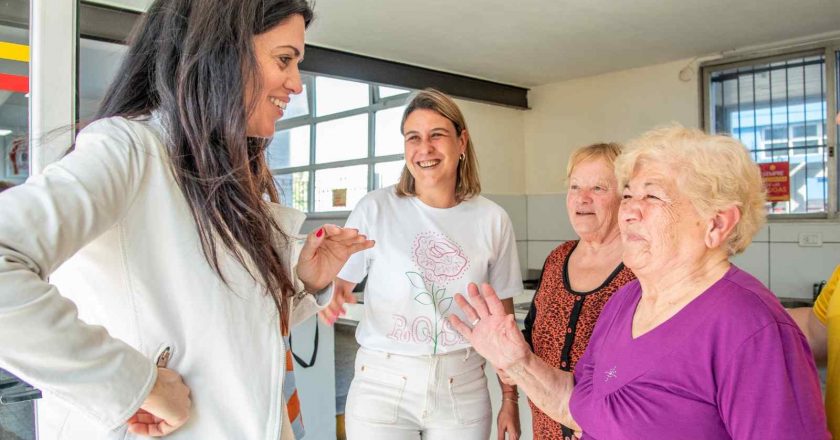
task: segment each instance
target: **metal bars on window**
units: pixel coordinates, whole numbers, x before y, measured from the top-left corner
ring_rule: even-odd
[[[730,134],[746,145],[756,163],[786,162],[790,170],[790,201],[768,202],[768,213],[788,217],[828,217],[836,215],[838,187],[837,180],[837,161],[834,153],[837,133],[833,118],[837,110],[838,42],[793,53],[728,63],[720,61],[703,65],[703,82],[704,124],[708,132]]]

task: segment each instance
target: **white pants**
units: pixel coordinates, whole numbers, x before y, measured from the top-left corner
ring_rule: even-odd
[[[481,356],[469,349],[447,354],[426,356],[405,356],[359,348],[355,363],[355,375],[349,390],[346,407],[345,421],[348,440],[436,440],[440,439],[475,440],[487,440],[491,431],[491,406],[484,369],[485,361]]]

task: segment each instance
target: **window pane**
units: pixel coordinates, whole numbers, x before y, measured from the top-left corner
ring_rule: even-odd
[[[0,161],[5,163],[4,169],[0,169],[0,180],[5,180],[14,183],[21,183],[26,179],[29,174],[29,159],[28,144],[25,130],[3,128],[3,133],[10,133],[0,136],[0,151],[4,154]],[[10,111],[9,105],[5,104],[0,110],[0,114]]]
[[[29,156],[27,136],[28,132],[29,83],[28,42],[28,29],[4,26],[0,26],[0,42],[10,44],[8,58],[0,59],[0,73],[10,75],[0,82],[0,181],[6,181],[16,184],[21,183],[27,178],[29,169]],[[26,406],[31,413],[31,405]],[[27,7],[29,2],[23,2]]]
[[[316,125],[316,163],[323,163],[362,158],[367,157],[368,143],[368,113],[320,123]]]
[[[743,142],[752,153],[753,159],[760,163],[788,162],[790,170],[790,201],[768,203],[768,213],[821,213],[827,211],[827,140],[825,127],[826,85],[824,75],[825,61],[823,56],[794,57],[784,61],[767,63],[712,72],[709,101],[713,118],[713,133],[730,133]]]
[[[375,165],[374,172],[374,190],[396,184],[399,180],[401,174],[404,167],[405,161],[399,161],[379,163]]]
[[[310,126],[306,125],[276,132],[266,151],[269,168],[274,169],[299,166],[304,166],[309,164],[310,146]]]
[[[303,84],[302,93],[290,96],[290,101],[284,113],[282,120],[286,120],[292,118],[309,114],[308,101],[307,97],[308,93],[307,85]]]
[[[367,179],[368,165],[358,165],[354,166],[319,170],[315,172],[315,212],[352,210],[358,202],[367,192]]]
[[[97,112],[98,108],[117,72],[127,51],[127,46],[121,44],[111,43],[82,38],[79,42],[79,58],[78,62],[79,74],[79,118],[83,121],[92,119]]]
[[[364,83],[342,80],[320,76],[316,78],[316,108],[317,116],[322,116],[362,107],[369,105],[369,86]]]
[[[376,112],[375,127],[376,132],[375,141],[376,156],[396,154],[402,154],[404,151],[404,139],[400,131],[400,125],[405,106],[404,106]]]
[[[383,86],[379,86],[378,91],[380,98],[385,98],[398,95],[405,94],[410,92],[410,90],[398,88],[394,88]]]
[[[309,172],[298,172],[296,173],[278,175],[274,176],[275,183],[277,187],[280,197],[282,206],[291,207],[302,211],[307,212],[309,180]]]
[[[822,166],[815,166],[814,163],[819,164],[826,159],[824,150],[812,154],[809,148],[807,154],[804,150],[801,155],[792,156],[789,163],[790,177],[790,201],[784,202],[768,202],[767,206],[769,214],[801,214],[825,212],[827,208],[828,197],[827,178],[825,171]],[[775,159],[762,160],[759,162],[786,162],[785,158],[778,155]]]

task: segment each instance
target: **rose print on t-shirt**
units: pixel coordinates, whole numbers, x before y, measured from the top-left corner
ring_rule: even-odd
[[[406,275],[413,288],[414,300],[423,305],[432,307],[433,325],[431,335],[435,354],[440,343],[455,343],[450,336],[446,324],[439,323],[452,306],[453,298],[446,293],[446,284],[462,277],[469,265],[469,260],[460,245],[442,234],[434,232],[425,232],[417,235],[412,246],[412,260],[420,272],[408,271]],[[416,340],[417,335],[413,335]]]
[[[415,263],[421,270],[424,279],[436,283],[443,283],[460,278],[469,263],[460,246],[441,234],[426,232],[418,235],[414,242],[412,256]]]

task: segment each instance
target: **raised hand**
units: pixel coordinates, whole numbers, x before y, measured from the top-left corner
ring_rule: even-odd
[[[333,325],[340,316],[345,314],[343,307],[346,303],[354,304],[357,302],[355,295],[351,292],[355,286],[355,283],[351,283],[336,277],[335,284],[335,289],[333,297],[329,305],[318,313],[319,315],[324,322],[329,325]]]
[[[165,368],[158,368],[158,376],[152,390],[140,408],[127,422],[129,432],[143,436],[160,437],[170,434],[185,424],[189,418],[191,406],[190,389],[184,384],[180,375],[175,371]]]
[[[470,342],[475,350],[489,361],[498,369],[504,370],[525,358],[531,350],[516,324],[514,316],[506,314],[502,304],[493,288],[488,284],[482,284],[480,295],[477,287],[473,282],[468,285],[469,302],[460,294],[455,295],[455,301],[464,312],[470,324],[464,323],[455,315],[450,315],[449,319],[454,328]]]
[[[349,258],[353,253],[373,247],[374,242],[369,240],[355,229],[339,227],[328,223],[309,235],[299,257],[296,270],[298,277],[304,284],[307,291],[314,292],[324,288],[333,280]]]

